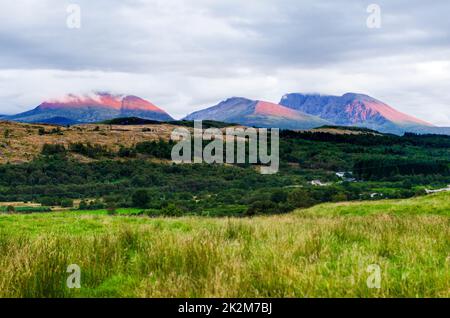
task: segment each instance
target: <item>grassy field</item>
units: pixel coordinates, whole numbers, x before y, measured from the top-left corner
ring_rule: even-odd
[[[450,297],[450,192],[406,200],[353,203],[326,204],[284,215],[246,219],[219,219],[195,217],[172,219],[125,216],[126,210],[116,216],[108,216],[105,211],[92,211],[15,215],[0,214],[0,297]],[[65,283],[69,275],[66,271],[69,264],[78,264],[81,269],[81,289],[68,289]],[[371,274],[367,269],[374,263],[381,269],[381,288],[368,288],[367,281]]]

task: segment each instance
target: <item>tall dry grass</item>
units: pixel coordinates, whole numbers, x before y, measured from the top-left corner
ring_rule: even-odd
[[[175,220],[101,216],[63,215],[0,216],[0,297],[450,297],[450,245],[449,218],[445,216],[421,215],[398,216],[387,214],[363,216],[318,216],[304,213],[248,219],[216,219],[186,218]],[[81,267],[81,289],[77,290],[66,288],[67,268],[72,263]],[[369,275],[367,266],[378,263],[382,270],[381,289],[368,289],[366,282]]]

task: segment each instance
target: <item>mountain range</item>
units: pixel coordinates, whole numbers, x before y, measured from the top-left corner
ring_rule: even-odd
[[[266,128],[276,127],[288,129],[310,129],[331,123],[318,117],[310,115],[300,111],[269,102],[252,100],[240,97],[232,97],[212,107],[191,114],[185,117],[184,120],[212,120],[239,124],[249,126],[254,126]]]
[[[261,127],[275,127],[289,129],[307,129],[325,125],[351,126],[368,128],[385,133],[402,134],[406,132],[421,133],[446,134],[450,135],[450,127],[437,127],[425,121],[403,113],[376,99],[364,94],[348,93],[341,96],[293,93],[284,95],[278,104],[259,101],[254,101],[243,98],[230,98],[214,106],[193,113],[185,117],[186,120],[202,120],[211,119]]]
[[[430,128],[438,128],[429,123],[409,115],[400,112],[388,105],[378,100],[367,95],[361,94],[349,93],[339,96],[311,94],[307,95],[296,93],[284,95],[281,99],[280,104],[290,108],[304,112],[321,118],[330,121],[336,125],[365,127],[383,132],[399,134],[406,132],[415,132],[419,130],[426,130]]]
[[[149,119],[163,121],[169,121],[174,119],[160,108],[149,102],[139,97],[135,96],[113,95],[109,93],[97,93],[89,95],[75,95],[71,94],[59,99],[55,99],[44,102],[32,110],[22,113],[16,115],[3,117],[2,119],[21,122],[63,124],[90,123],[113,119],[120,117],[139,117],[145,119]]]
[[[442,134],[450,135],[450,127],[437,127],[425,121],[400,112],[383,102],[364,94],[348,93],[340,96],[292,93],[283,96],[278,104],[259,100],[254,100],[242,97],[233,97],[225,100],[216,105],[187,115],[183,120],[212,120],[257,127],[291,129],[309,129],[327,125],[353,126],[369,128],[385,133],[402,134],[406,132]],[[12,116],[0,116],[1,120],[35,123],[70,125],[99,122],[118,118],[135,117],[149,120],[162,121],[171,121],[175,120],[166,112],[148,101],[139,97],[130,95],[116,95],[98,92],[88,95],[68,95],[62,98],[45,101],[32,110]]]

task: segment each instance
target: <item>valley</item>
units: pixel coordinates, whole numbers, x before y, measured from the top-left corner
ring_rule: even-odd
[[[5,122],[0,123],[0,154],[0,202],[29,202],[42,205],[42,211],[60,207],[92,210],[106,208],[112,210],[134,208],[142,215],[161,216],[201,215],[208,216],[248,216],[266,214],[288,213],[296,208],[304,208],[327,202],[334,202],[416,197],[446,187],[450,182],[450,137],[434,135],[413,135],[398,136],[382,134],[368,129],[328,126],[317,129],[298,131],[283,130],[280,134],[279,159],[279,172],[271,176],[260,175],[260,165],[247,162],[231,165],[211,164],[174,164],[171,160],[171,153],[175,143],[169,139],[172,130],[182,125],[188,129],[193,129],[193,122],[152,123],[137,125],[138,119],[123,119],[107,123],[77,125],[69,127]],[[206,122],[204,128],[214,126],[224,130],[228,124],[217,122]],[[32,212],[26,205],[21,210]]]
[[[428,193],[445,188],[450,182],[450,136],[404,134],[399,136],[353,127],[325,126],[310,130],[282,130],[280,134],[280,172],[271,176],[259,174],[256,165],[248,163],[229,165],[190,164],[174,165],[169,157],[173,146],[170,135],[175,127],[193,128],[194,122],[155,122],[131,117],[102,123],[64,126],[0,122],[2,163],[0,167],[0,291],[0,297],[427,297],[449,297],[449,192]],[[67,269],[73,263],[81,269],[81,289],[66,288]],[[372,267],[380,270],[381,288],[372,288],[369,283]],[[224,129],[230,124],[208,121],[203,126]]]

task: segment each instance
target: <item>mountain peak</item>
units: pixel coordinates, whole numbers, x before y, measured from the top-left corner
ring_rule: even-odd
[[[235,97],[231,97],[224,100],[220,103],[219,104],[225,103],[223,104],[231,105],[239,103],[249,103],[254,102],[253,100],[243,97],[233,96]]]
[[[139,97],[132,95],[116,95],[106,92],[96,92],[92,94],[74,95],[76,94],[68,94],[60,98],[51,99],[42,103],[39,107],[43,109],[49,108],[80,107],[98,106],[116,109],[137,110],[163,112],[160,108],[148,101]]]
[[[419,119],[401,112],[386,104],[368,95],[356,93],[347,93],[341,96],[311,94],[307,95],[296,93],[284,95],[280,102],[281,105],[326,119],[338,125],[356,126],[360,126],[388,132],[399,133],[406,131],[411,128],[418,127],[434,127],[431,124]]]
[[[191,114],[185,117],[186,120],[213,120],[225,122],[234,123],[250,126],[273,128],[305,129],[317,127],[327,124],[328,122],[319,118],[270,102],[250,99],[241,97],[233,97],[225,100],[216,105],[200,111]]]
[[[162,109],[161,109],[150,102],[143,99],[139,97],[132,95],[128,95],[122,99],[122,110],[137,110],[146,111],[163,112]]]
[[[90,106],[99,106],[108,107],[116,109],[120,109],[122,104],[121,101],[121,95],[114,95],[107,93],[102,93],[94,92],[96,93],[79,95],[73,94],[68,94],[62,97],[56,98],[52,98],[44,102],[37,107],[43,109],[73,108],[85,107]]]
[[[164,121],[173,120],[173,118],[160,108],[148,101],[134,95],[112,94],[108,92],[95,92],[90,94],[68,94],[62,97],[50,99],[42,103],[33,110],[13,116],[9,116],[10,120],[30,122],[44,121],[53,118],[58,118],[63,117],[69,120],[84,123],[96,122],[108,120],[119,117],[139,117],[145,119]]]

